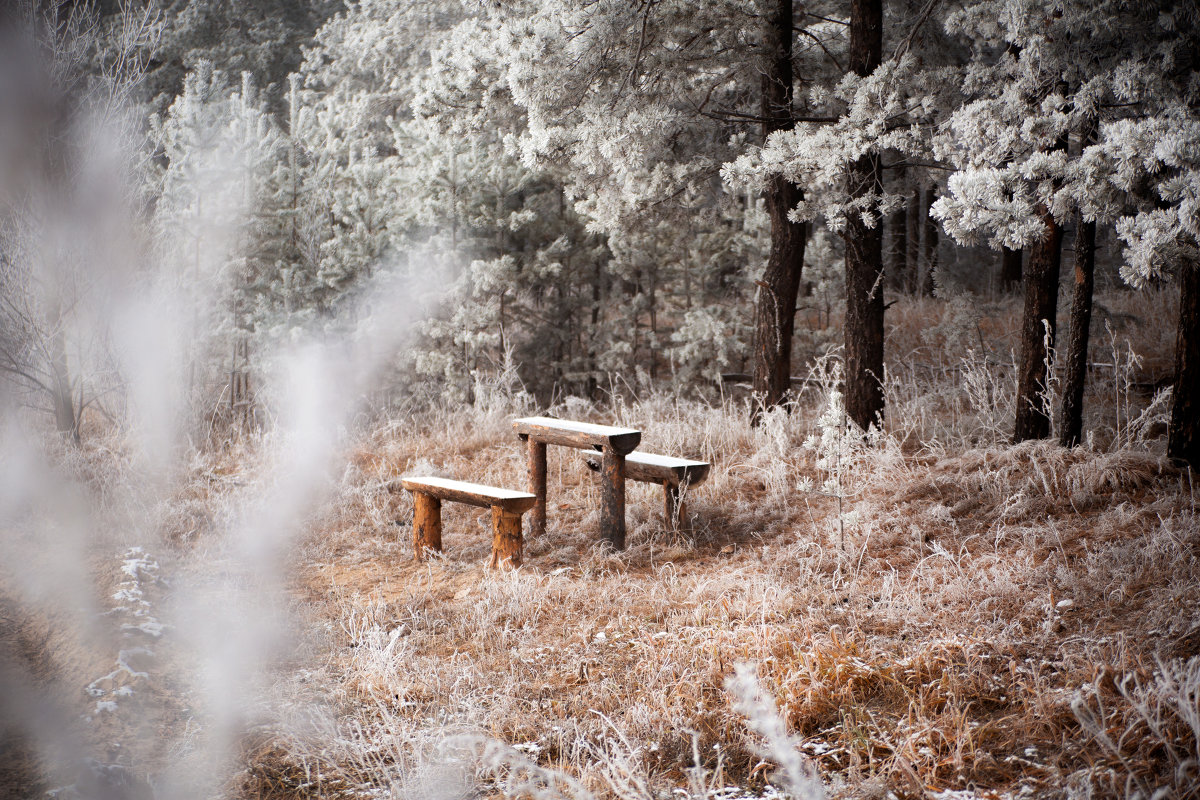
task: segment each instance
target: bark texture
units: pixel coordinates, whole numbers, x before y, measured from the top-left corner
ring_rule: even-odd
[[[923,228],[921,217],[921,196],[919,188],[914,187],[908,199],[906,210],[906,238],[908,271],[907,280],[904,290],[909,293],[914,293],[917,288],[917,277],[921,255],[921,236]]]
[[[413,496],[414,504],[413,533],[413,540],[414,558],[418,561],[424,560],[426,548],[438,551],[442,550],[441,500],[426,493],[415,492]]]
[[[1085,222],[1077,211],[1076,218],[1077,229],[1074,252],[1074,278],[1069,337],[1063,393],[1060,438],[1060,442],[1065,448],[1080,445],[1082,435],[1083,396],[1086,384],[1090,328],[1093,306],[1096,222]]]
[[[937,198],[937,188],[932,186],[923,191],[922,212],[922,220],[924,229],[922,242],[923,260],[923,270],[920,282],[920,292],[922,296],[932,297],[935,292],[936,282],[938,235],[938,224],[930,214],[930,210]]]
[[[625,518],[625,456],[614,452],[610,447],[603,451],[600,471],[602,484],[601,530],[603,536],[615,550],[623,550],[625,546],[626,531]]]
[[[882,389],[884,316],[883,287],[882,232],[878,212],[873,212],[876,218],[871,226],[858,214],[851,215],[844,231],[847,303],[844,328],[845,338],[845,401],[847,413],[853,421],[864,429],[882,420],[884,401]],[[882,52],[882,0],[851,0],[850,67],[856,74],[867,76],[880,64]],[[858,159],[849,169],[847,189],[851,198],[860,198],[883,189],[878,155],[867,155]]]
[[[908,275],[910,263],[908,259],[908,208],[902,205],[887,218],[887,232],[890,242],[888,249],[888,281],[892,289],[902,292],[907,290],[912,282]],[[892,191],[897,191],[903,187],[896,186]]]
[[[538,441],[531,436],[525,436],[528,455],[528,491],[537,497],[536,502],[530,513],[530,533],[534,536],[539,536],[545,533],[546,523],[547,467],[547,446],[545,442]]]
[[[491,508],[493,542],[489,566],[494,569],[519,567],[522,563],[522,530],[521,515],[507,512],[497,505]]]
[[[764,409],[782,404],[789,388],[794,320],[807,234],[807,224],[789,221],[788,214],[803,198],[802,190],[782,177],[774,176],[763,195],[771,226],[771,249],[755,303],[754,388],[764,403],[753,410],[752,422],[757,424]],[[774,0],[767,5],[763,41],[764,66],[761,93],[762,134],[764,141],[772,133],[794,127],[793,107],[792,41],[793,15],[792,0]]]
[[[1046,388],[1047,323],[1049,327],[1049,344],[1053,347],[1056,328],[1057,300],[1061,261],[1061,229],[1045,206],[1039,206],[1039,214],[1047,230],[1043,238],[1032,247],[1023,272],[1025,291],[1021,336],[1018,390],[1014,442],[1049,437],[1052,419],[1042,396]]]
[[[1168,428],[1168,455],[1189,465],[1194,469],[1200,469],[1200,357],[1200,264],[1184,264],[1180,276],[1181,293],[1175,357],[1175,375],[1170,422]]]

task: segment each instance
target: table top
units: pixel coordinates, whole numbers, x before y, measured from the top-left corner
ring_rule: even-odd
[[[634,429],[545,417],[530,417],[515,420],[512,425],[519,436],[532,438],[536,441],[584,449],[595,448],[609,448],[623,456],[635,449],[640,442],[641,431]]]

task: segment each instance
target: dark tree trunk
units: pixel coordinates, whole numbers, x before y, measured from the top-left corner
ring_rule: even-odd
[[[873,212],[877,218],[870,227],[860,214],[851,214],[844,231],[847,301],[844,330],[845,336],[845,403],[848,416],[863,429],[883,420],[884,400],[882,388],[884,315],[883,286],[882,233],[878,212]],[[882,61],[882,0],[851,0],[850,67],[857,75],[868,76]],[[848,177],[848,192],[853,199],[875,192],[882,192],[880,165],[878,155],[865,155],[851,166]]]
[[[1195,469],[1200,469],[1200,405],[1197,401],[1200,396],[1200,264],[1184,263],[1179,277],[1181,288],[1175,359],[1175,379],[1173,391],[1171,414],[1168,430],[1168,456],[1183,461]]]
[[[1021,350],[1014,441],[1019,442],[1030,439],[1045,438],[1050,434],[1050,416],[1040,395],[1045,391],[1047,378],[1046,369],[1045,324],[1049,324],[1049,343],[1053,346],[1056,324],[1057,302],[1061,252],[1061,229],[1045,206],[1039,205],[1038,212],[1047,230],[1040,241],[1033,246],[1024,268],[1025,297],[1021,335]]]
[[[931,186],[923,192],[923,201],[921,207],[924,232],[922,243],[924,269],[920,283],[920,292],[922,296],[932,297],[934,293],[937,262],[938,230],[938,224],[930,214],[930,209],[937,198],[937,190],[935,186]]]
[[[1074,251],[1074,288],[1071,307],[1070,336],[1066,357],[1066,371],[1063,389],[1060,435],[1060,444],[1065,447],[1074,447],[1081,443],[1082,435],[1083,397],[1086,384],[1090,326],[1093,306],[1096,223],[1084,221],[1082,213],[1077,211]],[[1086,121],[1080,132],[1080,151],[1094,141],[1096,129],[1095,121]]]
[[[762,405],[755,408],[751,422],[757,425],[763,409],[782,404],[790,385],[791,355],[795,313],[807,234],[807,224],[789,221],[788,214],[804,196],[798,187],[776,175],[769,183],[764,195],[766,209],[771,222],[771,250],[757,295],[755,313],[754,389],[762,398]],[[769,5],[763,43],[764,69],[762,79],[762,132],[764,140],[773,132],[793,128],[792,26],[793,18],[792,0],[776,0]]]
[[[1065,448],[1080,445],[1082,434],[1083,395],[1086,383],[1090,327],[1093,303],[1096,223],[1083,221],[1082,214],[1076,213],[1077,230],[1074,251],[1074,287],[1070,323],[1070,335],[1066,360],[1066,372],[1063,390],[1060,442]]]
[[[908,273],[904,290],[909,293],[916,293],[917,283],[921,252],[921,236],[923,228],[921,217],[921,195],[919,187],[914,187],[908,199],[907,207],[906,232]]]
[[[1001,256],[1000,287],[1002,292],[1014,292],[1020,286],[1022,274],[1022,262],[1023,250],[1003,247]]]

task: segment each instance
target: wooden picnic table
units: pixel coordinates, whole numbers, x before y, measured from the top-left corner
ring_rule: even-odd
[[[529,529],[532,535],[544,534],[546,521],[546,445],[551,444],[601,452],[602,506],[600,520],[600,535],[619,550],[625,548],[625,457],[640,444],[641,434],[639,430],[543,417],[531,417],[514,420],[513,427],[518,436],[527,443],[529,490],[537,499],[531,511]]]

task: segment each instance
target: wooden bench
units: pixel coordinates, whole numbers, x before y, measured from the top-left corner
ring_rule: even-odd
[[[495,568],[503,566],[516,567],[522,564],[522,514],[534,505],[536,498],[533,494],[437,477],[411,477],[402,479],[402,486],[414,495],[413,543],[415,560],[424,560],[425,549],[442,550],[441,501],[445,500],[491,508],[493,541],[489,566]]]
[[[626,477],[635,481],[661,484],[664,489],[664,515],[667,525],[677,529],[680,521],[686,519],[686,492],[691,488],[699,485],[707,479],[711,466],[708,462],[699,461],[641,452],[633,452],[625,457]],[[598,471],[601,465],[596,456],[587,456],[586,461],[590,469]]]
[[[529,490],[537,499],[531,516],[530,529],[535,536],[544,533],[546,521],[546,445],[551,444],[600,451],[599,468],[602,481],[602,504],[600,520],[600,535],[619,550],[625,548],[625,458],[640,442],[642,433],[638,430],[542,417],[516,419],[512,425],[518,436],[527,442]]]

